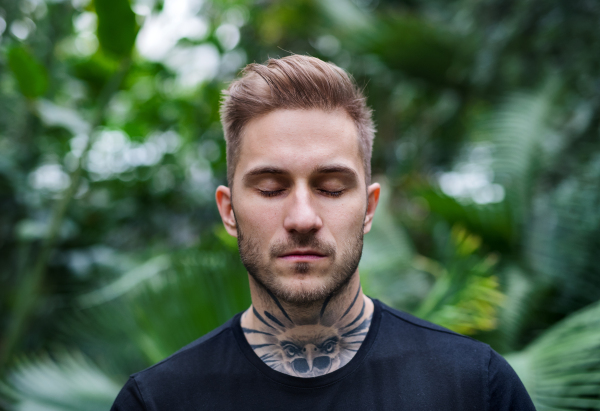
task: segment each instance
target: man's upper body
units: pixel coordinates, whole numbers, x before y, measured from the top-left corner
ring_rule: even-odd
[[[342,69],[308,56],[289,56],[264,65],[252,64],[245,69],[243,77],[230,85],[222,105],[222,117],[227,145],[228,185],[217,188],[216,201],[226,230],[238,239],[240,255],[248,273],[252,304],[247,311],[158,364],[132,376],[113,405],[113,410],[282,409],[391,409],[430,410],[534,410],[533,405],[518,377],[506,362],[488,346],[390,308],[363,295],[358,269],[364,236],[370,230],[381,188],[370,180],[370,161],[374,131],[370,112],[359,89]]]
[[[156,365],[131,377],[115,402],[113,410],[260,410],[466,410],[480,411],[493,410],[535,410],[519,379],[504,359],[484,344],[390,308],[374,300],[375,309],[369,333],[356,354],[345,366],[327,374],[311,378],[301,378],[273,370],[259,358],[248,343],[240,324],[240,315]]]

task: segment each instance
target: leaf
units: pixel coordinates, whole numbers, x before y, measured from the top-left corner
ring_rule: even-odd
[[[134,45],[138,30],[134,14],[128,0],[95,0],[94,2],[96,13],[98,17],[98,25],[97,32],[98,38],[101,48],[109,53],[121,58],[129,56]]]
[[[147,366],[157,362],[227,321],[236,313],[246,309],[250,304],[247,275],[236,250],[226,246],[214,235],[205,235],[201,246],[173,253],[168,257],[164,255],[155,257],[127,273],[113,283],[81,296],[78,300],[83,307],[89,307],[78,314],[76,318],[66,324],[64,333],[76,334],[86,339],[90,333],[97,339],[105,338],[126,340],[130,346],[115,347],[114,357],[122,357],[125,350],[136,350],[135,356],[145,358]],[[96,341],[90,343],[106,347],[112,345],[111,341]],[[136,370],[122,369],[124,375]]]
[[[495,251],[503,252],[511,249],[516,242],[513,218],[511,210],[505,202],[486,204],[463,204],[454,198],[446,195],[438,189],[427,186],[419,186],[414,188],[412,194],[426,200],[430,210],[452,225],[459,224],[465,227],[472,233],[480,236],[485,244]]]
[[[547,411],[559,409],[564,411],[585,409],[600,410],[600,300],[561,321],[546,331],[523,351],[505,356],[520,377],[532,398],[538,411]]]
[[[514,93],[508,96],[499,108],[491,112],[476,131],[480,138],[490,141],[494,146],[492,167],[495,174],[495,181],[504,186],[511,209],[518,222],[523,218],[531,198],[536,175],[540,165],[541,143],[544,138],[548,136],[548,129],[546,124],[550,113],[552,88],[538,93]]]
[[[515,263],[511,263],[504,266],[499,276],[503,279],[503,290],[506,297],[499,313],[499,325],[493,341],[494,348],[500,352],[511,352],[523,348],[522,337],[530,332],[529,327],[540,327],[536,322],[539,318],[539,313],[536,309],[547,295],[548,283],[546,278],[538,278]]]
[[[82,307],[89,307],[107,302],[117,298],[131,290],[141,283],[149,280],[171,267],[171,262],[168,256],[164,255],[160,255],[152,258],[148,261],[121,275],[119,279],[108,285],[81,296],[78,299]]]
[[[493,276],[482,277],[473,275],[468,278],[463,288],[453,296],[455,301],[444,305],[430,314],[423,317],[427,320],[462,334],[473,334],[479,331],[487,331],[494,330],[497,326],[497,309],[504,299],[503,295],[499,290],[499,284],[497,278]]]
[[[25,48],[21,46],[14,46],[8,52],[8,64],[17,81],[20,92],[26,97],[32,99],[43,95],[46,91],[48,87],[48,75],[45,67],[36,59],[34,55]]]
[[[600,153],[595,152],[559,183],[555,188],[537,196],[532,208],[532,218],[529,219],[525,233],[524,253],[532,270],[546,277],[556,285],[557,295],[553,303],[553,310],[562,314],[567,314],[600,299],[600,266],[597,261],[600,250],[600,157]]]
[[[72,67],[73,75],[89,84],[95,93],[99,93],[109,80],[119,68],[118,60],[100,51],[98,51],[88,58],[73,62]]]
[[[48,356],[25,359],[18,362],[16,367],[8,375],[6,383],[0,384],[0,392],[17,402],[11,409],[17,411],[39,410],[54,411],[99,411],[108,410],[119,392],[121,385],[113,380],[88,359],[79,353],[68,353],[64,352],[56,355],[56,360]]]
[[[239,259],[237,252],[224,249],[219,250],[199,250],[182,253],[173,258],[175,265],[174,269],[160,276],[154,278],[129,297],[128,304],[138,328],[132,335],[138,346],[151,363],[161,360],[196,339],[224,323],[237,313],[248,308],[251,302],[246,272]]]
[[[436,270],[437,276],[435,283],[415,314],[420,317],[463,334],[473,334],[478,331],[487,331],[494,330],[497,325],[498,309],[504,299],[497,279],[492,273],[498,258],[492,254],[483,259],[476,254],[482,240],[458,225],[452,229],[450,245],[453,254],[442,270]]]

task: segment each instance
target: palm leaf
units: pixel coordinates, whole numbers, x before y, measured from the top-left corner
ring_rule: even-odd
[[[104,411],[109,409],[120,389],[121,385],[109,377],[87,358],[80,353],[71,353],[63,352],[54,359],[47,355],[18,361],[16,367],[9,375],[5,384],[0,385],[0,392],[11,399],[15,404],[9,408],[16,411],[97,411]]]
[[[600,410],[600,301],[568,317],[545,332],[523,351],[506,356],[507,359],[521,378],[539,411],[562,410]]]
[[[449,245],[452,253],[444,268],[437,273],[434,285],[415,313],[418,316],[463,334],[472,334],[478,331],[487,331],[495,329],[498,309],[504,298],[499,288],[498,279],[492,274],[497,258],[493,255],[483,258],[476,253],[481,245],[481,239],[459,226],[455,226],[452,230]]]
[[[525,255],[532,269],[545,276],[555,284],[557,293],[553,306],[554,311],[563,315],[600,299],[600,266],[596,263],[600,247],[600,155],[595,154],[580,165],[554,188],[539,196],[534,205],[533,214],[526,231]]]
[[[104,335],[115,338],[115,332],[121,335],[120,339],[134,346],[138,354],[142,354],[149,365],[161,360],[185,345],[224,323],[236,313],[247,308],[250,304],[246,272],[237,254],[235,243],[228,245],[213,235],[206,235],[200,246],[174,253],[169,258],[170,264],[166,266],[164,257],[151,259],[160,262],[158,268],[148,268],[148,262],[114,283],[88,295],[93,302],[104,301],[108,302],[88,308],[81,312],[74,328],[84,330],[81,334],[92,334],[100,338]],[[82,303],[84,307],[91,305],[83,298]],[[121,347],[126,350],[127,345]]]
[[[486,117],[475,131],[475,139],[492,142],[494,148],[492,168],[495,174],[495,181],[505,187],[508,201],[518,224],[525,218],[531,198],[536,180],[537,173],[543,162],[543,141],[550,133],[547,125],[550,113],[553,89],[549,88],[537,93],[514,93],[508,96],[500,106]]]
[[[152,363],[158,361],[199,337],[224,323],[238,312],[247,309],[251,302],[248,289],[247,276],[238,256],[227,250],[217,251],[212,250],[207,252],[198,251],[182,253],[177,259],[174,269],[161,277],[159,282],[149,283],[142,288],[138,294],[131,298],[129,305],[138,328],[131,336]]]

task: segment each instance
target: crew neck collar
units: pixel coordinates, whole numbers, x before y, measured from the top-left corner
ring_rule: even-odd
[[[381,317],[381,304],[377,299],[372,299],[374,306],[374,311],[370,327],[366,337],[358,351],[352,359],[344,366],[330,373],[317,377],[307,378],[297,377],[282,373],[271,368],[262,361],[250,346],[243,333],[241,326],[241,317],[242,313],[238,313],[232,320],[231,327],[235,338],[244,356],[261,372],[270,379],[285,385],[303,388],[315,388],[331,384],[342,379],[357,369],[361,364],[368,353],[376,338],[379,328]]]

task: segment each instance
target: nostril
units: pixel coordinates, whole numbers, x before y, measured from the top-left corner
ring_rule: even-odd
[[[295,360],[291,363],[295,371],[301,373],[305,373],[309,371],[309,367],[308,363],[306,359],[300,358]]]
[[[322,356],[314,359],[313,364],[314,367],[320,370],[322,370],[330,366],[331,362],[330,358],[326,356]]]

